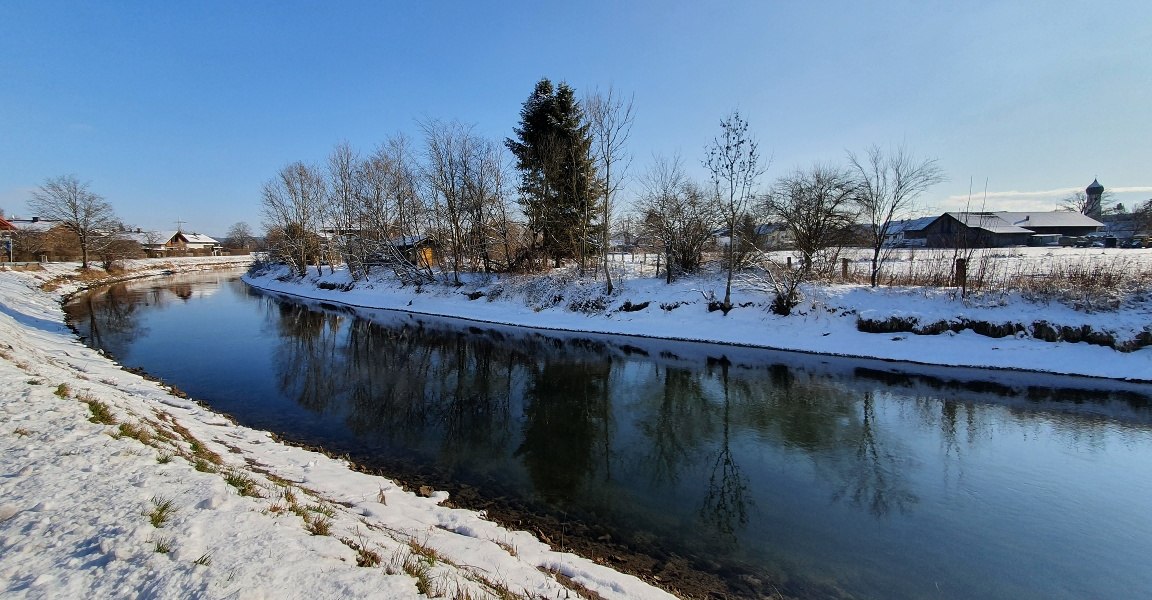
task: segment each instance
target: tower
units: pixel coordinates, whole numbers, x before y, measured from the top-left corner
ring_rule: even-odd
[[[1085,190],[1087,200],[1084,211],[1084,214],[1096,220],[1100,220],[1102,216],[1102,211],[1101,198],[1105,189],[1094,177],[1094,181]]]

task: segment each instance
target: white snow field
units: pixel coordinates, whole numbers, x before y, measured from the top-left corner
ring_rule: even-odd
[[[530,534],[499,528],[478,512],[441,507],[444,491],[424,497],[403,490],[387,479],[354,472],[342,461],[276,442],[268,433],[244,428],[145,379],[120,369],[113,361],[80,344],[64,323],[59,300],[81,284],[69,283],[48,294],[39,285],[52,278],[76,272],[76,264],[50,264],[42,271],[0,270],[0,596],[7,598],[396,598],[433,596],[453,598],[564,598],[592,592],[604,598],[668,598],[672,596],[635,578],[549,547]],[[138,275],[245,265],[248,257],[129,262]]]

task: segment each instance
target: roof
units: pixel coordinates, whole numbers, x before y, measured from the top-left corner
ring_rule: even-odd
[[[970,228],[983,230],[997,234],[1016,234],[1020,233],[1032,235],[1033,231],[1014,225],[1001,217],[999,213],[959,212],[947,212],[946,215],[955,219]]]
[[[889,224],[886,231],[889,236],[903,232],[914,231],[921,231],[938,218],[938,216],[932,216],[908,220],[894,221]]]
[[[1036,227],[1102,227],[1103,223],[1079,212],[1069,211],[1025,212],[1005,212],[994,213],[1009,223],[1027,228]]]
[[[0,231],[15,231],[17,228],[2,217],[0,217]]]
[[[30,219],[12,218],[7,221],[18,230],[40,232],[45,232],[63,223],[58,220],[43,219],[38,217]]]
[[[1085,191],[1089,193],[1096,191],[1103,192],[1104,188],[1095,177],[1093,181],[1088,187]]]
[[[187,243],[198,244],[218,244],[219,242],[215,239],[206,235],[197,233],[179,232],[186,239]]]

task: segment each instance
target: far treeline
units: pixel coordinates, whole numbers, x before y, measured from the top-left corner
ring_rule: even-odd
[[[610,89],[578,98],[571,86],[541,78],[522,106],[514,135],[500,142],[478,136],[470,125],[433,119],[419,122],[423,140],[395,135],[364,156],[345,143],[335,146],[325,165],[289,163],[263,186],[262,199],[267,241],[274,260],[290,265],[300,275],[342,262],[356,280],[375,270],[392,272],[407,283],[433,282],[438,275],[460,285],[462,273],[527,273],[572,263],[582,275],[604,276],[608,295],[613,286],[608,253],[639,244],[661,256],[668,281],[701,269],[709,256],[716,256],[728,276],[723,300],[712,300],[725,313],[731,308],[732,273],[755,267],[776,295],[775,309],[786,314],[796,302],[799,283],[831,273],[840,249],[850,245],[871,248],[870,283],[875,287],[889,251],[884,242],[891,223],[917,214],[920,195],[945,178],[935,159],[916,157],[903,147],[886,151],[875,145],[861,154],[848,153],[844,164],[829,163],[793,170],[768,187],[762,180],[769,165],[748,125],[737,110],[721,118],[718,134],[706,145],[702,163],[710,175],[707,183],[690,180],[679,157],[659,158],[638,178],[639,192],[625,211],[617,197],[631,162],[625,149],[634,117],[633,102]],[[763,222],[771,222],[786,230],[799,260],[792,267],[773,263],[763,251]]]

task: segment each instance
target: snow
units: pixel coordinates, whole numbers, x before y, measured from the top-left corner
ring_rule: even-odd
[[[244,278],[250,284],[269,291],[359,307],[396,310],[536,328],[719,343],[933,365],[1031,371],[1152,382],[1152,346],[1128,353],[1084,342],[1047,342],[1024,334],[993,339],[968,330],[933,335],[865,333],[857,330],[857,318],[883,319],[893,317],[915,318],[921,324],[962,320],[1029,324],[1043,320],[1054,326],[1089,327],[1127,341],[1152,330],[1152,297],[1146,292],[1126,301],[1119,310],[1085,312],[1059,302],[1032,302],[1017,294],[984,294],[963,298],[955,288],[877,287],[854,285],[823,285],[806,288],[806,301],[787,317],[770,313],[768,294],[746,286],[733,292],[734,309],[728,314],[707,311],[706,294],[722,297],[725,281],[718,275],[679,280],[670,284],[651,276],[639,276],[635,269],[620,269],[612,298],[603,298],[604,284],[559,271],[548,277],[473,277],[464,285],[403,286],[383,275],[347,288],[352,279],[344,269],[317,276],[313,268],[304,279],[291,278],[283,268]],[[1152,273],[1152,250],[1060,249],[1057,257],[1050,248],[1018,249],[999,259],[1013,264],[999,268],[1008,273],[1030,272],[1043,262],[1077,260],[1132,263]],[[620,309],[626,302],[649,305],[635,312]],[[604,307],[572,309],[573,304],[587,307],[599,301]],[[477,291],[485,294],[474,300],[467,299]]]
[[[481,513],[440,506],[447,494],[439,491],[426,498],[404,490],[386,478],[354,472],[344,461],[279,443],[267,433],[242,427],[156,384],[122,370],[110,359],[80,344],[64,323],[60,299],[81,286],[75,280],[47,293],[39,287],[50,279],[74,273],[76,264],[50,264],[42,271],[0,271],[0,595],[6,598],[121,597],[187,598],[192,597],[280,598],[421,597],[421,593],[479,598],[500,597],[504,590],[530,597],[575,597],[557,572],[604,598],[671,598],[669,594],[589,560],[552,549],[526,532],[511,531],[486,520]],[[246,265],[243,257],[133,261],[127,266],[138,275]],[[90,405],[107,409],[117,424],[95,423]]]

